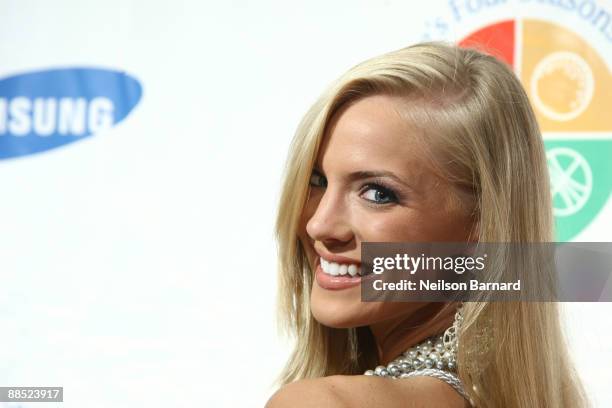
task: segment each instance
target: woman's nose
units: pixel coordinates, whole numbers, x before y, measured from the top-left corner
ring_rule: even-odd
[[[346,242],[351,240],[353,233],[348,221],[349,220],[348,207],[343,196],[337,192],[328,187],[318,202],[309,203],[312,216],[307,220],[306,230],[308,234],[313,240],[325,242],[338,241]]]

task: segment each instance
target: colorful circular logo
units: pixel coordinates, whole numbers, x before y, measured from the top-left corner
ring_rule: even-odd
[[[551,183],[551,189],[556,225],[557,241],[568,241],[575,237],[589,225],[610,199],[612,188],[612,116],[609,111],[612,104],[612,76],[606,63],[592,46],[580,36],[568,29],[550,22],[534,19],[512,19],[489,25],[469,35],[460,42],[461,46],[477,48],[497,57],[511,65],[521,80],[533,105],[544,139]]]

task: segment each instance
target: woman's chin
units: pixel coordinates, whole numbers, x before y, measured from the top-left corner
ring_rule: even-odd
[[[358,324],[352,316],[342,315],[333,315],[327,312],[323,311],[317,311],[316,308],[311,308],[312,313],[315,320],[324,326],[332,328],[342,329],[349,328],[357,327],[363,324]]]
[[[368,325],[372,323],[368,317],[372,311],[368,311],[370,305],[366,303],[362,303],[359,297],[354,299],[350,298],[348,299],[341,296],[336,297],[327,293],[321,293],[321,288],[312,290],[310,306],[312,315],[318,322],[325,326],[333,328],[350,328]]]

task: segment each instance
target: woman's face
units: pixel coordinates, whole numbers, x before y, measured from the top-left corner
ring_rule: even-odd
[[[433,170],[425,152],[418,144],[414,132],[400,116],[399,110],[402,106],[399,98],[383,95],[376,95],[360,99],[337,113],[332,120],[322,144],[311,179],[310,194],[303,214],[300,238],[315,276],[311,293],[311,310],[315,318],[325,326],[342,328],[369,325],[412,313],[424,304],[391,302],[361,302],[360,284],[349,284],[359,281],[359,275],[351,276],[361,259],[361,241],[400,242],[467,241],[472,227],[472,220],[453,187]],[[334,276],[324,271],[320,264],[321,259],[336,262],[339,269],[345,264],[345,274]]]

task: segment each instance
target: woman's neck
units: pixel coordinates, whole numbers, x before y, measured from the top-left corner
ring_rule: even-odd
[[[405,351],[421,342],[429,337],[442,333],[453,324],[456,305],[445,303],[428,303],[408,315],[401,316],[370,325],[370,328],[375,339],[378,351],[379,364],[386,365]]]

